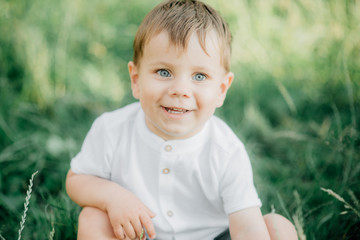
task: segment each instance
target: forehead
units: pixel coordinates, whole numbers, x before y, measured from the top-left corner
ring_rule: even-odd
[[[166,31],[161,32],[153,35],[145,42],[143,56],[144,57],[149,54],[154,54],[159,53],[163,54],[164,51],[176,56],[173,57],[178,57],[184,54],[188,55],[191,54],[195,58],[206,55],[208,57],[220,61],[221,56],[219,42],[217,35],[214,31],[209,31],[203,41],[199,38],[198,34],[194,33],[190,35],[185,45],[171,41],[171,39]]]

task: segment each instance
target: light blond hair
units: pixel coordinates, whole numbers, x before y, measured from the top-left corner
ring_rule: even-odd
[[[218,12],[208,5],[200,1],[194,0],[169,0],[159,4],[146,15],[139,28],[135,36],[134,43],[134,53],[133,60],[135,65],[139,65],[144,49],[145,44],[154,36],[163,31],[167,32],[171,43],[178,47],[186,49],[190,38],[194,32],[197,34],[201,46],[206,53],[206,42],[205,44],[206,34],[210,31],[214,31],[218,38],[221,63],[227,72],[230,72],[231,38],[231,34],[228,25]]]

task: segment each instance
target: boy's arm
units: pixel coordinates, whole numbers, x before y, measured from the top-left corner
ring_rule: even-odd
[[[133,236],[134,232],[137,236],[141,236],[142,232],[142,225],[147,231],[150,238],[155,238],[155,231],[151,219],[156,215],[149,209],[132,193],[116,183],[94,176],[82,174],[76,174],[69,169],[66,180],[66,189],[69,196],[74,202],[83,207],[86,206],[96,207],[107,213],[108,215],[116,236],[123,239],[123,233],[125,232],[127,236]]]
[[[252,207],[246,209],[235,212],[229,215],[229,223],[230,227],[231,239],[236,240],[242,239],[253,240],[271,240],[263,217],[259,207]]]

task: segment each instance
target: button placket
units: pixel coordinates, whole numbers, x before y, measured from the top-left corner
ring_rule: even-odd
[[[167,153],[171,153],[173,149],[172,145],[168,144],[166,144],[163,148],[163,150]],[[168,167],[169,165],[167,166],[162,168],[162,173],[165,174],[169,174],[170,172],[170,168]],[[169,155],[170,159],[172,158]],[[172,162],[169,163],[172,164]]]
[[[167,220],[167,221],[173,228],[174,220],[174,201],[173,196],[174,186],[172,170],[177,157],[176,151],[174,151],[174,146],[166,142],[161,148],[162,148],[160,168],[159,185],[159,199],[163,215]]]
[[[168,144],[169,145],[165,145],[164,148],[164,149],[166,152],[170,152],[174,149],[173,148],[172,146]]]
[[[173,217],[174,215],[173,211],[169,210],[168,212],[167,210],[167,216],[169,217]]]

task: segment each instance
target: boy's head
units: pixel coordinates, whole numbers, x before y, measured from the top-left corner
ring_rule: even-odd
[[[214,31],[218,38],[221,63],[227,73],[230,71],[231,39],[231,34],[227,24],[219,14],[219,13],[209,6],[202,2],[195,0],[168,0],[158,5],[145,17],[136,34],[134,42],[134,55],[133,60],[136,65],[140,65],[141,59],[146,43],[153,37],[161,32],[166,32],[170,40],[170,43],[178,47],[185,49],[187,48],[190,37],[195,33],[197,36],[201,46],[206,53],[206,36],[210,31]]]
[[[231,37],[227,25],[214,10],[202,3],[194,0],[170,0],[158,6],[147,15],[136,34],[134,45],[135,50],[134,61],[130,61],[128,65],[133,96],[139,100],[145,115],[146,124],[151,131],[166,140],[189,138],[199,132],[217,108],[222,105],[234,76],[229,70]]]

